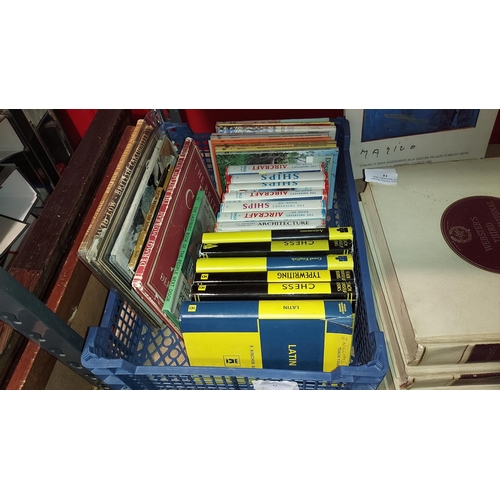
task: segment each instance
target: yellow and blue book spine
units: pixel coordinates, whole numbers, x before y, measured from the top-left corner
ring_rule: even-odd
[[[306,256],[302,254],[295,256],[287,256],[239,257],[223,257],[201,258],[196,261],[196,273],[223,272],[259,272],[277,270],[346,270],[354,270],[354,262],[352,254],[338,255],[333,254],[327,255],[316,255]]]
[[[248,272],[202,273],[196,273],[194,279],[193,284],[228,283],[236,283],[247,282],[254,283],[258,282],[263,283],[312,282],[354,281],[354,272],[347,270],[338,270],[334,271],[324,270],[277,270],[279,271],[256,272]]]
[[[180,312],[180,322],[187,353],[191,366],[205,366],[235,368],[260,368],[286,370],[331,371],[340,366],[346,366],[350,363],[354,317],[350,302],[341,300],[244,300],[235,302],[218,301],[196,302],[187,301],[182,304]]]
[[[218,300],[265,299],[309,299],[349,300],[353,305],[356,300],[356,287],[354,281],[335,281],[333,282],[292,282],[270,283],[249,282],[229,283],[193,283],[189,296],[189,300],[196,301]]]
[[[226,257],[264,256],[295,255],[303,254],[310,255],[341,254],[348,254],[352,253],[353,247],[353,239],[339,240],[313,239],[309,240],[301,239],[291,239],[266,242],[230,243],[206,243],[202,244],[199,252],[199,258]]]
[[[353,240],[353,232],[352,227],[346,226],[344,227],[330,227],[310,229],[265,230],[253,231],[239,231],[223,233],[224,234],[207,232],[202,235],[202,244],[208,244],[233,243],[260,242],[272,242],[282,240],[316,239],[337,240]]]

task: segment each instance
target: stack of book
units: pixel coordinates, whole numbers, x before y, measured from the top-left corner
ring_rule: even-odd
[[[200,238],[201,232],[210,230],[213,226],[221,200],[212,182],[204,161],[193,139],[186,139],[180,153],[162,130],[148,124],[146,120],[139,120],[136,125],[127,127],[123,135],[109,166],[108,184],[78,251],[79,257],[108,288],[115,290],[153,327],[166,327],[182,338],[178,320],[178,301],[187,285],[183,281],[189,274],[188,260],[178,270],[177,261],[182,251],[184,257],[191,253],[190,244],[195,246],[196,235]],[[194,234],[192,243],[183,242],[190,217],[195,210],[199,218],[198,222],[203,225],[201,231],[195,224],[190,230],[190,235]],[[163,309],[173,276],[171,312],[166,313]]]
[[[356,299],[356,283],[354,272],[352,227],[335,227],[318,229],[267,231],[204,232],[189,300],[181,304],[180,321],[188,356],[191,364],[203,366],[231,366],[330,371],[340,365],[349,365],[351,351]],[[290,359],[288,349],[295,351]]]
[[[231,201],[270,201],[314,199],[324,201],[324,208],[329,209],[333,208],[333,200],[338,157],[335,125],[325,118],[312,120],[263,121],[223,123],[216,123],[216,133],[211,135],[209,146],[218,191],[225,204]],[[270,218],[276,221],[283,220],[306,221],[301,227],[324,227],[321,208],[294,208],[290,205],[286,210],[288,217],[283,216]],[[217,223],[216,231],[246,229],[250,227],[235,222],[248,222],[248,216],[241,221],[235,210],[226,211],[225,205],[221,211],[225,214]],[[258,210],[254,212],[285,213],[285,209],[280,208],[276,210]],[[277,224],[273,227],[290,227],[292,224]],[[306,210],[301,217],[297,214],[302,210]],[[266,229],[270,225],[257,227]],[[295,212],[295,216],[290,215],[291,210]]]
[[[199,257],[196,263],[196,275],[192,285],[190,299],[196,301],[215,300],[264,299],[304,298],[313,299],[340,299],[355,302],[356,297],[352,251],[353,245],[352,229],[335,227],[316,230],[256,231],[247,231],[222,233],[204,233]]]
[[[297,163],[293,164],[243,165],[236,166],[230,165],[226,167],[226,192],[223,196],[215,228],[215,232],[265,229],[270,227],[277,228],[301,227],[316,228],[326,227],[328,184],[328,174],[325,170],[324,163],[311,164]]]
[[[135,126],[127,127],[123,135],[109,166],[111,173],[106,189],[79,248],[78,255],[91,271],[111,289],[117,290],[145,319],[156,326],[161,326],[161,321],[150,306],[135,293],[131,285],[134,274],[129,267],[129,263],[139,238],[142,226],[140,219],[153,218],[155,209],[152,204],[155,190],[162,190],[167,178],[171,175],[177,156],[175,149],[165,136],[157,136],[153,128],[143,120],[139,120]],[[146,215],[151,207],[152,214]]]
[[[177,323],[172,321],[172,317],[166,314],[163,309],[179,253],[197,194],[200,190],[204,191],[211,209],[216,213],[220,205],[220,199],[211,180],[206,166],[200,152],[193,139],[187,137],[178,158],[173,173],[146,242],[132,281],[132,287],[137,293],[178,336],[183,337]]]
[[[394,387],[400,389],[476,387],[500,388],[500,252],[500,198],[496,197],[500,183],[500,159],[489,159],[397,166],[397,185],[369,184],[361,195],[360,207],[364,224],[372,282],[380,329],[385,331]]]

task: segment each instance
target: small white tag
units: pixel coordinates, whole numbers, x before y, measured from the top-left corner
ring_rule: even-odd
[[[397,184],[398,175],[396,169],[392,168],[388,168],[384,169],[364,169],[365,177],[365,181],[368,182],[383,184],[393,185]]]
[[[306,159],[306,163],[308,164],[312,164],[314,161],[314,157],[312,156],[307,156]]]
[[[297,382],[291,381],[273,381],[257,380],[252,382],[254,386],[254,390],[299,390]]]

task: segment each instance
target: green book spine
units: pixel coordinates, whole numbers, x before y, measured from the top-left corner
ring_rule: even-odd
[[[190,289],[195,273],[195,265],[201,243],[202,233],[212,230],[215,223],[216,217],[204,191],[200,190],[196,196],[188,223],[186,227],[186,231],[180,247],[179,252],[169,285],[162,310],[178,327],[179,325],[179,318],[180,306],[183,301],[189,299]]]

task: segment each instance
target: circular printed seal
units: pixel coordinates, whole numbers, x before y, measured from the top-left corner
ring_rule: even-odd
[[[449,206],[444,212],[441,218],[441,231],[444,238],[451,249],[464,260],[477,267],[491,272],[500,273],[500,198],[489,196],[473,196],[458,200]]]

